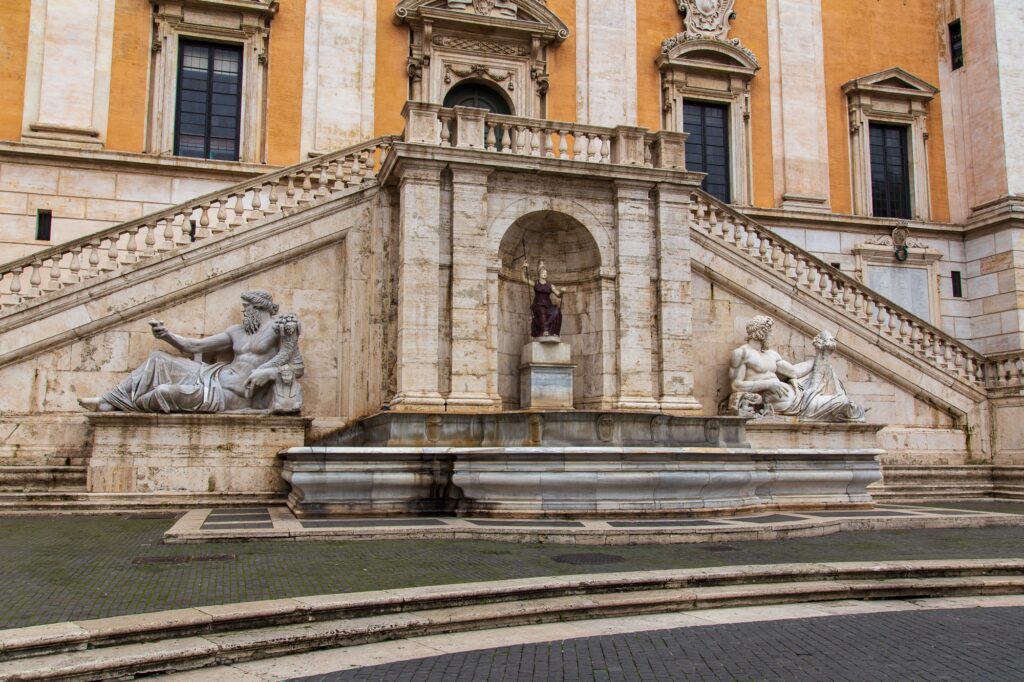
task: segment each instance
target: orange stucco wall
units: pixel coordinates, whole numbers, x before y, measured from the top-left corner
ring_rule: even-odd
[[[937,32],[937,4],[932,0],[904,0],[900,2],[866,3],[861,0],[830,0],[823,4],[823,32],[829,151],[830,195],[832,211],[842,213],[852,212],[847,102],[841,87],[846,81],[898,66],[937,87],[939,82],[937,57],[940,49]],[[932,214],[935,221],[948,221],[949,214],[940,94],[930,103],[928,153]]]
[[[146,111],[151,37],[152,7],[147,0],[116,0],[114,34],[106,145],[109,149],[132,152],[143,152],[145,143]]]
[[[399,0],[379,0],[377,7],[377,30],[374,115],[375,127],[375,135],[400,134],[404,128],[401,111],[408,98],[408,83],[407,66],[410,32],[406,26],[395,24],[393,20],[395,7]]]
[[[575,122],[577,113],[576,96],[576,0],[548,0],[548,8],[566,24],[570,33],[569,37],[561,43],[548,48],[548,68],[550,79],[550,86],[547,98],[547,115],[549,119],[568,122]]]
[[[5,95],[0,101],[0,139],[9,140],[18,140],[21,134],[24,103],[25,78],[30,8],[30,0],[17,0],[10,2],[0,3],[0,86]]]
[[[267,162],[274,165],[292,164],[299,161],[301,134],[305,8],[305,2],[280,2],[280,8],[271,25],[267,95]]]
[[[753,165],[754,204],[758,206],[774,207],[771,114],[768,59],[767,11],[763,0],[738,0],[734,8],[736,15],[729,37],[739,38],[744,46],[755,54],[761,67],[751,84],[751,138]],[[660,74],[655,64],[662,42],[682,30],[682,19],[675,3],[656,3],[649,0],[636,0],[637,27],[637,65],[638,125],[653,130],[661,129],[661,111]]]

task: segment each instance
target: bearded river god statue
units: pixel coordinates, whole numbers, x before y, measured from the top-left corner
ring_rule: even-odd
[[[193,339],[171,333],[160,320],[149,321],[153,335],[183,353],[190,355],[233,351],[231,362],[207,363],[158,351],[151,353],[147,360],[112,390],[100,396],[80,399],[79,403],[87,410],[105,412],[203,413],[269,411],[275,413],[297,413],[302,405],[301,389],[296,380],[302,376],[304,367],[298,344],[300,326],[296,316],[289,314],[277,316],[279,306],[273,303],[271,294],[263,291],[252,291],[242,294],[243,324],[231,326],[223,332],[203,339]]]
[[[732,353],[730,364],[730,382],[733,393],[720,406],[720,413],[758,417],[777,415],[797,417],[799,421],[838,422],[864,422],[865,410],[851,400],[830,361],[830,356],[838,344],[829,332],[823,330],[812,340],[817,353],[814,358],[797,364],[790,364],[769,346],[774,319],[766,316],[755,316],[746,325],[747,342]]]

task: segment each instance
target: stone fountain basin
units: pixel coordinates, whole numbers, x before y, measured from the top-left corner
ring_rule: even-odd
[[[863,507],[873,504],[866,486],[881,479],[878,449],[767,449],[743,447],[641,447],[581,445],[577,446],[453,447],[353,447],[319,446],[292,448],[281,453],[284,479],[292,486],[287,504],[298,517],[337,516],[393,516],[452,514],[461,516],[532,518],[599,518],[727,514],[763,509],[810,509]]]

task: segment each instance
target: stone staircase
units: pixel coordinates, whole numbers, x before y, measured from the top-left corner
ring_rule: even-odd
[[[49,491],[58,493],[73,492],[85,492],[87,467],[83,465],[50,466],[44,465],[14,465],[12,466],[0,466],[0,493],[6,492],[35,491]]]
[[[863,599],[903,599],[1014,594],[1024,593],[1024,561],[1017,559],[798,564],[746,566],[534,578],[496,582],[424,587],[352,594],[323,595],[228,605],[186,608],[173,611],[0,630],[0,680],[80,680],[124,679],[220,666],[311,651],[435,634],[629,615],[680,612],[714,608]]]
[[[65,293],[94,285],[126,273],[156,259],[174,255],[195,245],[262,225],[340,196],[375,184],[376,172],[395,138],[386,135],[213,192],[161,211],[53,247],[0,266],[0,319],[11,316]],[[0,344],[0,357],[6,352]]]

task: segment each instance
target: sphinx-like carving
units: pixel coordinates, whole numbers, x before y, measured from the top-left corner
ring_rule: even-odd
[[[215,335],[200,339],[189,338],[172,333],[158,320],[149,321],[153,335],[183,353],[190,355],[231,351],[233,356],[230,362],[207,363],[158,351],[151,353],[147,360],[114,388],[103,395],[79,400],[82,407],[92,411],[216,413],[227,412],[270,411],[276,413],[298,413],[302,405],[302,392],[296,380],[303,375],[304,365],[298,342],[300,327],[298,319],[292,314],[277,316],[278,308],[269,292],[251,291],[241,295],[243,322]]]
[[[795,416],[801,421],[838,422],[864,422],[865,410],[851,400],[830,361],[831,353],[836,349],[836,341],[828,331],[822,331],[812,340],[817,353],[814,358],[797,364],[791,364],[770,347],[770,337],[774,320],[766,316],[754,316],[746,326],[747,342],[732,353],[730,364],[730,382],[733,393],[720,406],[720,413],[744,416],[763,417],[774,415]]]

